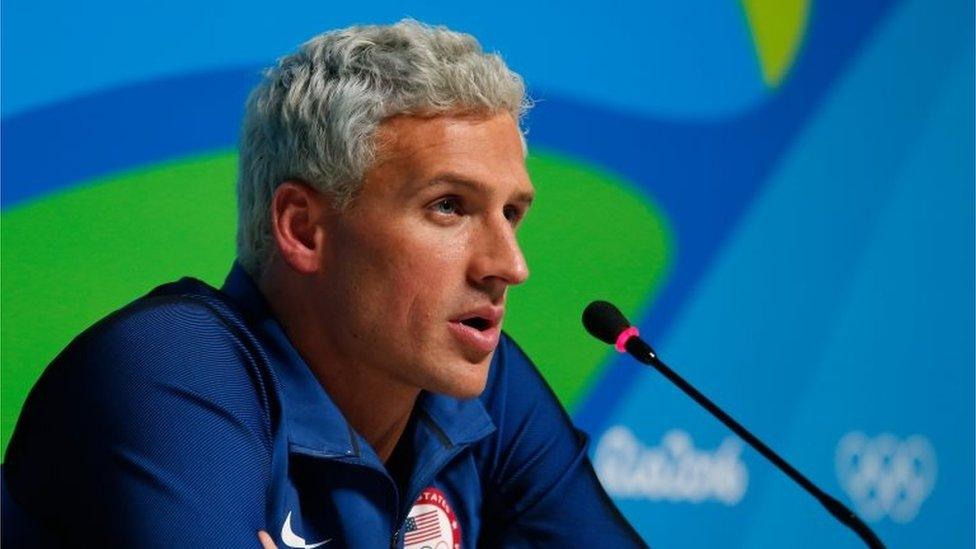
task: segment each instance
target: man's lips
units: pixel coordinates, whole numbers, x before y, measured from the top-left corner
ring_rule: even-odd
[[[481,354],[487,354],[493,351],[497,345],[500,335],[500,323],[504,313],[503,307],[493,306],[483,306],[468,311],[456,317],[449,322],[450,329],[462,345]]]

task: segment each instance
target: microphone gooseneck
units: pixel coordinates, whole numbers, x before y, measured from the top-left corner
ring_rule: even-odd
[[[819,488],[754,435],[660,360],[652,347],[641,339],[637,332],[614,305],[605,301],[594,301],[585,308],[582,319],[585,329],[596,338],[616,347],[619,352],[627,352],[639,361],[653,367],[713,415],[819,501],[832,516],[851,529],[870,547],[884,549],[884,545],[878,536],[852,511],[842,503]]]

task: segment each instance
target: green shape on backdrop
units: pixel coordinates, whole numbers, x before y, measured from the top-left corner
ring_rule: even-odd
[[[528,167],[537,191],[537,199],[521,230],[519,239],[530,267],[530,277],[524,285],[511,289],[505,327],[535,361],[565,406],[571,410],[594,380],[612,350],[586,333],[580,321],[582,311],[589,302],[601,298],[615,303],[632,319],[656,296],[672,262],[671,234],[664,215],[630,184],[623,179],[573,159],[553,154],[530,155]]]
[[[768,86],[772,88],[778,87],[782,83],[798,52],[806,28],[810,6],[810,0],[742,0],[742,4],[757,53],[764,82]]]
[[[236,153],[226,151],[188,158],[89,182],[40,200],[2,212],[2,290],[0,294],[0,336],[2,340],[0,441],[4,453],[26,394],[48,363],[80,332],[105,315],[163,283],[191,275],[219,288],[234,256]],[[512,290],[505,327],[534,358],[564,404],[571,408],[607,358],[608,349],[582,333],[578,318],[584,304],[593,298],[615,299],[629,315],[639,311],[659,288],[670,259],[669,235],[662,216],[622,180],[583,164],[551,154],[532,155],[527,163],[539,196],[519,235],[532,273],[526,285]]]

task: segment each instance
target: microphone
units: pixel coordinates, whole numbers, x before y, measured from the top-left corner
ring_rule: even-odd
[[[820,502],[832,516],[851,529],[872,549],[884,549],[884,544],[868,525],[842,503],[819,488],[759,439],[661,361],[652,347],[640,338],[637,328],[631,325],[614,305],[605,301],[593,301],[585,309],[581,318],[585,329],[596,338],[615,347],[618,352],[627,352],[639,361],[652,366],[713,415]]]

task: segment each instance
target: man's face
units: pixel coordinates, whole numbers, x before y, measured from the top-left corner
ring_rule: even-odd
[[[523,282],[529,276],[526,262],[516,240],[516,229],[535,194],[526,170],[520,133],[511,114],[480,116],[396,117],[385,122],[378,131],[378,160],[365,176],[363,186],[350,207],[327,222],[318,297],[323,300],[318,310],[327,311],[331,346],[341,359],[405,385],[462,398],[476,397],[483,390],[491,357],[498,342],[508,286]]]

